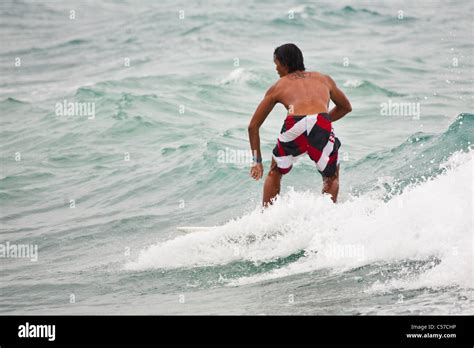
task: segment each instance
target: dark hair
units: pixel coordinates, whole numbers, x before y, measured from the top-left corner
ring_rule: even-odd
[[[289,73],[299,70],[305,71],[303,59],[303,55],[300,49],[294,44],[290,43],[279,46],[275,49],[274,53],[274,57],[277,58],[280,63],[288,68]]]

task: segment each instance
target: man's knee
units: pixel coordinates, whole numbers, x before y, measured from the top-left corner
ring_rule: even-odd
[[[276,177],[280,176],[280,178],[282,174],[276,163],[273,161],[272,161],[268,175],[272,177]]]

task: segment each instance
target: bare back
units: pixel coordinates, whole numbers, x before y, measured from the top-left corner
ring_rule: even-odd
[[[331,82],[327,76],[317,72],[305,72],[299,71],[287,75],[279,79],[275,86],[274,92],[276,101],[282,103],[287,109],[290,114],[301,115],[306,115],[315,114],[323,112],[328,112],[328,108],[331,91]]]

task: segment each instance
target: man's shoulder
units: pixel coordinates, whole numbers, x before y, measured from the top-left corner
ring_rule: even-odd
[[[328,86],[329,89],[331,89],[335,86],[335,82],[334,81],[331,77],[330,75],[319,72],[311,72],[312,76],[320,82],[321,82]]]
[[[276,91],[281,84],[281,79],[280,79],[275,82],[269,87],[267,92],[271,93]]]
[[[311,77],[323,80],[327,80],[332,78],[328,75],[321,72],[315,71],[310,71],[312,72],[307,72],[309,73]]]

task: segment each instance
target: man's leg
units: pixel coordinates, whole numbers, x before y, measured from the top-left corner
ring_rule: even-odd
[[[282,174],[277,167],[276,163],[272,157],[272,163],[264,184],[263,201],[263,206],[265,207],[271,204],[271,200],[280,192],[280,186]]]
[[[334,203],[336,203],[339,189],[339,166],[341,165],[337,165],[337,167],[335,175],[330,177],[323,177],[323,186],[322,193],[329,193]]]

